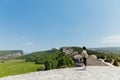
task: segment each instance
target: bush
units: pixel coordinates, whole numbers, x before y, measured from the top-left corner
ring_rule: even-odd
[[[109,63],[113,64],[114,60],[115,59],[109,58],[108,57],[105,61],[105,62],[109,62]]]
[[[64,66],[60,66],[60,68],[67,68],[69,66],[65,65]]]
[[[35,64],[44,64],[44,60],[37,58],[39,59],[36,59],[34,60]]]
[[[45,65],[45,70],[56,69],[58,64],[58,61],[56,60],[52,60],[54,61],[46,61],[44,65]]]
[[[58,68],[65,67],[74,67],[75,65],[73,61],[70,57],[66,56],[63,56],[62,58],[58,60]]]
[[[46,61],[44,65],[45,65],[45,70],[50,70],[51,68],[51,63],[48,61]]]
[[[43,66],[41,66],[37,68],[37,71],[44,71],[45,69],[45,67]]]
[[[120,66],[119,62],[118,62],[115,60],[113,64],[113,65],[118,66]]]
[[[98,57],[96,58],[100,58],[106,60],[107,57],[104,55],[100,54],[96,56]]]
[[[57,68],[58,62],[57,60],[52,60],[54,61],[51,61],[50,65],[51,63],[51,69],[56,69]]]
[[[119,57],[115,57],[114,59],[115,61],[120,62],[120,58]]]
[[[5,61],[1,61],[1,63],[5,63]]]

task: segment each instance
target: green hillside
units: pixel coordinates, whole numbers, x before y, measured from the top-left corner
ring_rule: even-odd
[[[70,56],[66,56],[63,54],[62,53],[60,50],[48,50],[46,51],[42,51],[34,52],[30,54],[20,57],[21,59],[25,59],[26,62],[35,62],[35,64],[44,64],[45,66],[45,70],[53,69],[57,68],[66,67],[73,67],[74,65],[72,58]]]
[[[26,55],[22,57],[21,58],[28,62],[35,62],[37,64],[43,64],[49,66],[50,69],[58,68],[63,67],[70,67],[75,66],[72,59],[72,55],[64,55],[61,50],[61,49],[64,47],[60,48],[60,50],[52,51],[53,50],[44,51],[34,52],[30,54]],[[114,54],[110,54],[102,52],[93,51],[88,49],[88,51],[87,49],[89,55],[95,55],[98,57],[96,58],[101,58],[105,60],[105,61],[115,65],[118,66],[120,65],[119,63],[120,61],[120,55]],[[75,51],[79,51],[78,52],[80,55],[82,51],[82,48],[78,47],[69,47],[71,48]]]

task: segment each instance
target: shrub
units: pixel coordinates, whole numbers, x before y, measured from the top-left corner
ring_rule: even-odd
[[[37,68],[37,71],[44,71],[45,69],[45,67],[43,66],[41,66]]]
[[[120,58],[119,57],[115,57],[114,59],[115,61],[120,62]]]
[[[104,61],[107,62],[112,63],[113,65],[114,59],[110,58],[108,58]]]
[[[51,69],[56,69],[58,64],[58,61],[57,60],[53,60],[52,62],[51,60]]]
[[[113,65],[118,66],[120,66],[119,62],[118,62],[115,60],[113,64]]]
[[[5,61],[1,61],[1,63],[5,63]]]
[[[46,61],[44,65],[45,65],[45,70],[50,70],[51,68],[51,63],[48,61]]]
[[[75,65],[73,61],[70,57],[66,56],[64,56],[58,60],[58,68],[65,67],[74,67]]]
[[[34,60],[35,64],[44,64],[44,60],[43,60],[39,58]]]
[[[64,66],[60,66],[60,68],[67,68],[69,66],[65,65]]]
[[[100,54],[96,56],[98,57],[96,58],[100,58],[106,60],[107,57],[104,55]]]

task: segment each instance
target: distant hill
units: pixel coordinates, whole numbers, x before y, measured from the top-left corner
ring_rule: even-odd
[[[95,51],[100,52],[111,53],[116,54],[120,54],[120,47],[105,47],[103,48],[91,48],[89,49]]]
[[[24,55],[23,51],[21,50],[1,50],[0,53],[0,59],[7,58],[17,57],[20,56]]]
[[[82,48],[80,47],[62,47],[58,50],[54,49],[45,51],[40,51],[31,53],[24,56],[20,57],[21,59],[25,59],[25,61],[30,62],[35,62],[37,64],[43,64],[47,61],[51,61],[53,63],[57,63],[55,62],[61,63],[63,62],[62,61],[70,59],[67,57],[71,57],[69,58],[73,60],[73,58],[76,54],[77,55],[81,54],[82,50]],[[100,57],[101,57],[101,53],[100,55],[99,52],[88,50],[87,50],[89,55],[90,55],[94,54],[95,56],[95,54]],[[67,55],[69,56],[64,58],[65,55]],[[60,62],[60,59],[64,59],[62,60]],[[68,61],[66,61],[62,63],[64,63]],[[68,63],[67,64],[68,66]]]
[[[73,63],[75,61],[74,56],[77,55],[81,54],[82,50],[82,48],[80,47],[62,47],[58,50],[54,49],[45,51],[40,51],[31,53],[24,56],[20,57],[20,59],[23,59],[28,62],[35,62],[37,64],[43,64],[49,66],[49,69],[54,69],[56,68],[67,67],[65,66],[69,67],[74,66]],[[88,55],[96,55],[97,57],[97,59],[103,59],[103,60],[112,64],[118,66],[120,65],[120,55],[116,54],[109,54],[105,53],[104,48],[97,49],[98,48],[94,48],[90,49],[87,49]],[[113,49],[109,49],[107,52],[110,50],[114,51],[112,52],[119,50],[119,48],[116,49],[118,50],[116,50],[112,48]],[[103,53],[102,50],[102,49],[103,49]]]

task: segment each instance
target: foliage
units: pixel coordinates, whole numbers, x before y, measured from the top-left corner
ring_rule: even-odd
[[[65,67],[63,66],[70,67],[74,67],[75,65],[72,59],[68,56],[62,56],[58,61],[58,68]]]
[[[45,69],[45,67],[43,66],[39,66],[37,69],[37,71],[44,71]]]
[[[72,59],[72,56],[68,55],[66,56],[62,54],[62,48],[64,47],[60,48],[60,50],[54,49],[56,50],[51,49],[53,50],[41,51],[32,53],[21,57],[23,59],[25,59],[25,61],[30,62],[35,62],[35,64],[43,64],[45,65],[45,69],[47,70],[52,69],[63,67],[69,67],[74,66],[74,63]],[[87,49],[88,55],[95,55],[98,57],[96,58],[101,58],[105,60],[105,61],[110,63],[113,64],[114,62],[115,61],[120,62],[120,55],[116,54],[107,53],[101,52],[92,51]],[[78,47],[69,47],[71,48],[75,51],[78,51],[79,53],[80,55],[82,51],[82,48]]]
[[[82,51],[82,48],[78,47],[71,47],[74,51],[78,51],[79,55]]]
[[[119,62],[115,60],[113,64],[113,65],[118,66],[120,66]]]
[[[105,62],[109,62],[109,63],[113,64],[114,60],[115,59],[109,58],[108,57],[105,61]]]
[[[51,61],[51,69],[55,69],[59,66],[57,66],[58,64],[58,60],[55,60]]]
[[[3,61],[0,61],[0,63],[4,63],[6,61],[1,60]]]
[[[49,50],[47,51],[41,51],[32,53],[24,56],[20,57],[21,59],[25,59],[26,62],[35,62],[37,64],[44,64],[46,60],[53,58],[55,58],[57,53],[59,54],[59,51],[55,51],[55,52]],[[54,53],[56,54],[53,54]]]
[[[46,61],[44,65],[45,65],[45,70],[50,70],[51,68],[51,63],[48,61]]]

